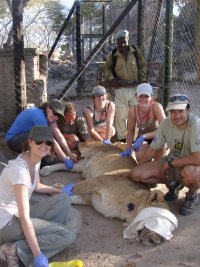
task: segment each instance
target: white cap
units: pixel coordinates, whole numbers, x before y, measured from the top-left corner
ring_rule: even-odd
[[[184,110],[187,106],[187,104],[190,104],[189,98],[185,95],[180,94],[176,94],[174,95],[170,97],[169,96],[169,101],[167,106],[166,111],[175,110]]]
[[[125,30],[121,30],[117,32],[115,36],[115,40],[122,39],[120,38],[128,39],[129,37],[129,31]]]
[[[136,91],[137,96],[144,95],[152,96],[153,94],[153,89],[151,85],[146,83],[141,83],[143,84],[138,85]]]

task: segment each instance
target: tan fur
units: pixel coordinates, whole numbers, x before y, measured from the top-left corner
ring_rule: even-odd
[[[76,184],[74,189],[74,193],[83,197],[89,194],[90,196],[91,205],[99,212],[105,216],[118,218],[124,220],[129,223],[132,222],[135,217],[143,208],[152,206],[157,207],[168,208],[167,204],[164,202],[163,193],[157,190],[151,191],[148,186],[141,183],[136,183],[127,177],[123,176],[124,172],[130,172],[133,167],[137,165],[134,159],[130,157],[123,158],[119,156],[121,149],[113,145],[114,146],[105,145],[101,143],[91,143],[89,144],[80,144],[79,149],[85,159],[78,164],[75,164],[74,171],[76,168],[80,171],[82,167],[83,176],[86,180]],[[72,202],[76,204],[76,196],[72,198]],[[127,208],[131,205],[135,206],[133,210]]]
[[[82,172],[82,175],[85,180],[76,184],[73,190],[75,194],[72,198],[72,203],[75,204],[92,205],[95,209],[106,217],[118,218],[124,221],[128,224],[132,222],[135,217],[145,208],[150,207],[156,207],[169,209],[164,200],[164,196],[162,192],[158,190],[151,191],[147,185],[140,183],[135,183],[126,175],[123,173],[129,173],[136,164],[136,161],[131,157],[127,157],[123,158],[118,155],[122,150],[119,148],[120,144],[114,145],[105,145],[99,142],[91,142],[86,144],[81,142],[79,145],[79,150],[84,157],[85,158],[78,163],[74,165],[73,172]],[[140,240],[143,242],[149,242],[160,243],[164,241],[159,235],[144,228],[140,232]]]

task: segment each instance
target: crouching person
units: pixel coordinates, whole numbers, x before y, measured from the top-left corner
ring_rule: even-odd
[[[62,189],[53,188],[40,183],[39,178],[40,160],[50,152],[53,144],[53,136],[51,128],[47,126],[34,126],[31,130],[28,138],[29,150],[19,155],[16,159],[9,161],[8,166],[5,167],[0,177],[0,247],[1,257],[6,259],[8,267],[18,267],[18,259],[20,259],[25,266],[48,267],[48,258],[53,256],[69,246],[75,240],[76,234],[76,230],[66,227],[67,218],[67,214],[71,205],[70,199],[68,195],[68,185]],[[32,192],[42,193],[44,197],[40,201],[32,203],[30,199]],[[55,193],[52,197],[43,194],[50,194]]]
[[[185,186],[189,189],[184,202],[179,212],[184,215],[188,215],[192,213],[194,208],[198,202],[198,198],[197,191],[200,186],[200,118],[190,112],[190,102],[187,96],[177,94],[170,97],[166,111],[169,111],[170,115],[161,124],[150,146],[139,165],[132,170],[131,177],[133,180],[150,184],[158,183],[162,183],[166,184],[169,190],[165,196],[165,200],[170,201],[177,199],[179,195],[179,190]],[[149,162],[154,156],[157,150],[162,148],[165,144],[166,142],[170,150],[169,155],[158,161]]]

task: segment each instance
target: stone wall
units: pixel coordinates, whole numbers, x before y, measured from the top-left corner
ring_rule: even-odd
[[[38,106],[43,102],[47,101],[47,82],[48,66],[48,62],[47,57],[39,53],[37,49],[33,49],[29,48],[24,50],[25,56],[25,62],[26,84],[25,86],[26,90],[26,103],[32,103]],[[16,116],[16,105],[15,94],[14,81],[13,58],[13,53],[12,49],[6,48],[8,49],[0,49],[0,127],[7,128],[12,123]]]

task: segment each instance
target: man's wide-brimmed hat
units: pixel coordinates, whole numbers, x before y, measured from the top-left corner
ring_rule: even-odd
[[[189,98],[185,95],[180,94],[176,94],[174,95],[170,97],[169,96],[169,101],[167,106],[166,111],[175,110],[183,110],[188,106],[186,105],[191,103],[190,102]]]

